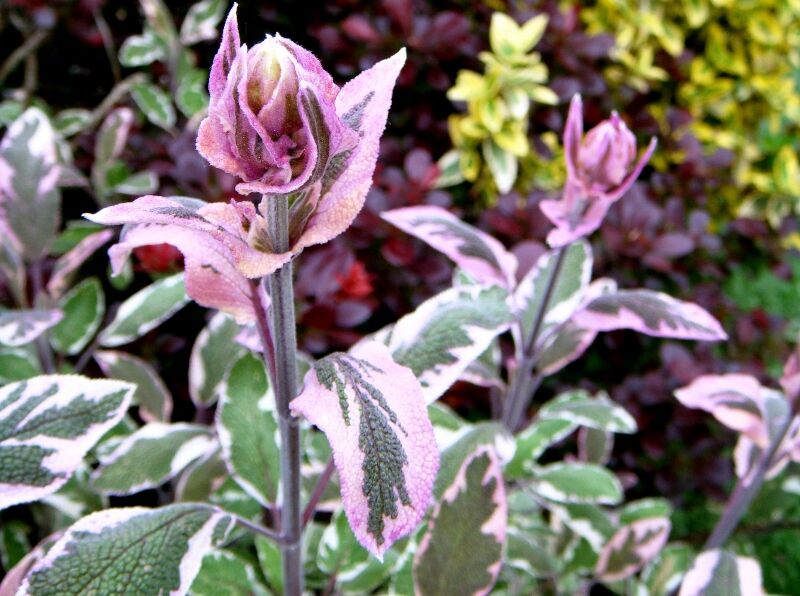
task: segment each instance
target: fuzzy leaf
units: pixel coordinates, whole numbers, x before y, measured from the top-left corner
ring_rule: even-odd
[[[280,475],[280,456],[279,437],[274,398],[271,392],[264,363],[258,355],[247,352],[234,363],[220,391],[220,401],[217,411],[216,427],[224,459],[231,475],[243,490],[265,507],[269,507],[276,502]]]
[[[511,321],[511,314],[506,303],[507,293],[500,287],[467,286],[449,289],[426,301],[413,312],[400,319],[392,328],[388,341],[389,348],[397,363],[410,368],[419,380],[427,403],[433,402],[455,382],[472,362],[478,358],[491,344],[495,337],[507,329]]]
[[[105,299],[100,282],[95,278],[89,278],[72,288],[59,302],[59,307],[64,314],[64,318],[53,328],[50,334],[50,341],[55,350],[63,354],[74,355],[79,353],[86,347],[101,325],[105,312]]]
[[[160,421],[164,422],[169,421],[173,407],[172,398],[169,391],[155,369],[145,361],[133,355],[118,351],[98,351],[93,355],[105,376],[130,382],[138,386],[134,395],[134,404],[139,405],[139,416],[147,422]]]
[[[761,569],[758,562],[754,559],[746,557],[739,557],[725,550],[716,549],[698,554],[680,586],[679,596],[759,596],[763,594]]]
[[[480,283],[495,284],[510,288],[515,284],[514,274],[517,266],[516,258],[507,251],[500,242],[483,232],[463,222],[443,208],[432,206],[419,206],[393,210],[382,214],[382,218],[405,232],[418,238],[449,257],[460,267],[476,278]]]
[[[489,594],[501,570],[508,515],[505,491],[500,465],[497,456],[491,447],[479,447],[463,463],[454,481],[445,491],[433,514],[427,530],[416,551],[413,570],[416,594],[437,596],[471,594]]]
[[[191,45],[203,41],[217,38],[217,27],[224,14],[224,10],[227,5],[221,0],[203,0],[191,6],[188,11],[180,29],[180,36],[181,42],[185,45]]]
[[[291,404],[292,411],[303,415],[325,432],[333,450],[335,464],[339,474],[343,502],[350,524],[360,543],[379,557],[395,541],[416,528],[429,504],[439,462],[438,452],[419,383],[410,370],[395,363],[384,346],[375,342],[359,344],[348,354],[334,354],[318,361],[306,375],[303,390]]]
[[[78,243],[59,258],[54,265],[47,287],[48,293],[54,298],[60,297],[67,289],[73,275],[89,257],[113,237],[113,232],[109,230],[102,230],[95,233],[91,233],[82,238]]]
[[[576,425],[616,433],[635,433],[637,429],[636,422],[631,415],[609,398],[603,391],[593,398],[587,391],[578,390],[562,394],[543,405],[538,413],[540,419],[556,419],[569,421]]]
[[[217,508],[199,504],[177,504],[155,509],[136,507],[112,509],[91,514],[72,525],[40,561],[35,564],[18,592],[19,596],[35,595],[94,594],[120,594],[125,593],[182,595],[187,593],[200,567],[204,555],[215,545],[224,540],[232,525],[232,518]]]
[[[146,425],[122,441],[111,454],[101,459],[101,465],[92,475],[93,486],[103,494],[114,495],[128,495],[159,486],[182,471],[188,464],[197,459],[214,447],[214,442],[204,426],[181,423],[173,424],[154,422]]]
[[[222,383],[231,366],[241,357],[244,351],[235,340],[240,330],[239,325],[228,315],[220,312],[215,314],[208,324],[198,335],[192,349],[189,365],[189,395],[196,406],[211,406],[217,401]]]
[[[63,314],[60,310],[55,309],[51,310],[22,310],[0,311],[0,344],[13,347],[22,346],[31,342],[43,333],[57,324],[62,320]]]
[[[662,293],[648,290],[623,290],[597,297],[575,315],[575,322],[581,327],[598,331],[610,331],[620,329],[632,329],[651,336],[693,340],[714,341],[726,339],[727,335],[717,321],[706,311],[696,304],[681,301]]]
[[[128,383],[105,380],[91,380],[80,376],[50,375],[37,377],[0,388],[0,509],[17,504],[36,500],[51,494],[63,486],[81,463],[84,456],[104,434],[121,420],[130,403],[134,387]]]
[[[580,357],[592,343],[597,335],[597,331],[589,329],[580,328],[569,320],[555,335],[551,335],[543,344],[536,366],[542,376],[552,375]]]
[[[609,542],[605,544],[599,555],[595,571],[598,578],[606,582],[612,582],[622,580],[632,575],[641,569],[661,552],[668,539],[671,526],[669,519],[656,517],[640,519],[618,529]]]
[[[535,479],[531,487],[537,494],[546,499],[562,503],[616,504],[622,500],[623,494],[620,482],[611,472],[599,466],[574,462],[572,463],[554,463],[535,470]]]
[[[175,125],[176,115],[170,97],[159,87],[150,83],[140,83],[133,86],[131,90],[131,96],[150,122],[162,128],[169,130]]]
[[[183,274],[179,273],[153,283],[127,299],[119,308],[113,320],[103,331],[100,336],[100,344],[105,347],[116,347],[130,342],[155,328],[170,317],[187,304],[188,300],[185,290]]]

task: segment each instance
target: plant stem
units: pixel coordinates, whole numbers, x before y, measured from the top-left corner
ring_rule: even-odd
[[[10,54],[0,67],[0,84],[4,81],[9,74],[24,60],[36,51],[49,36],[51,32],[48,30],[38,29],[25,39],[23,43]]]
[[[41,260],[35,260],[31,266],[31,278],[33,295],[31,301],[31,307],[36,308],[42,306],[45,298],[44,293],[42,262]],[[45,330],[36,340],[36,347],[40,362],[45,373],[50,374],[55,373],[55,365],[52,351],[49,341],[49,333]]]
[[[722,547],[736,528],[739,522],[760,490],[764,482],[766,474],[771,466],[773,458],[790,428],[794,417],[790,410],[786,420],[774,439],[760,457],[751,478],[748,478],[749,474],[744,474],[737,482],[722,516],[718,521],[712,533],[704,545],[703,550],[711,550]]]
[[[301,468],[300,428],[297,418],[291,415],[289,404],[297,394],[296,345],[295,315],[292,276],[292,263],[288,262],[269,277],[275,359],[275,391],[281,441],[281,485],[282,491],[281,514],[281,533],[286,542],[281,544],[285,592],[288,596],[301,596],[303,589],[302,552],[302,511],[300,502]],[[288,199],[281,196],[266,197],[268,234],[273,249],[277,254],[289,251],[288,220]]]
[[[234,516],[235,522],[238,525],[252,532],[263,536],[274,541],[279,544],[283,544],[284,539],[280,534],[270,529],[238,516]]]
[[[532,372],[538,358],[536,346],[554,289],[560,276],[566,254],[566,247],[561,247],[556,251],[555,261],[547,280],[544,293],[536,313],[530,335],[522,338],[523,346],[520,362],[515,373],[504,404],[502,420],[503,423],[512,433],[519,427],[531,396],[541,382],[541,376],[532,377]]]
[[[334,471],[334,462],[332,457],[328,462],[324,470],[318,479],[314,489],[304,510],[302,523],[304,528],[314,515],[317,506],[325,491]]]

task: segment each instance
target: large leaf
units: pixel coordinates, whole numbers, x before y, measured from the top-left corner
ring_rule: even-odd
[[[21,247],[23,256],[30,262],[45,256],[55,236],[60,223],[61,199],[57,185],[61,169],[58,164],[55,133],[46,115],[41,110],[32,107],[25,111],[9,128],[0,145],[0,218],[8,227]]]
[[[168,421],[171,416],[173,406],[171,394],[154,368],[142,359],[127,353],[118,351],[99,351],[94,354],[95,359],[106,376],[134,383],[137,387],[134,397],[134,403],[139,406],[139,416],[147,422],[158,421]]]
[[[191,586],[191,595],[196,596],[269,596],[270,593],[258,578],[258,574],[254,566],[243,558],[225,550],[213,550],[203,558],[201,567]]]
[[[563,503],[580,503],[613,504],[619,503],[622,499],[623,493],[619,480],[610,472],[604,468],[591,464],[562,462],[552,464],[536,469],[535,474],[535,479],[531,487],[538,495],[550,500]]]
[[[422,387],[426,402],[431,403],[444,393],[462,374],[491,344],[495,337],[507,329],[512,318],[506,302],[507,294],[501,287],[462,286],[449,289],[426,301],[413,312],[400,319],[391,330],[388,340],[389,347],[396,362],[410,368],[418,379]]]
[[[517,266],[516,258],[505,249],[500,242],[481,231],[465,223],[443,208],[432,206],[419,206],[393,210],[382,214],[382,218],[404,231],[422,240],[449,257],[460,267],[472,275],[481,283],[496,284],[509,288],[515,284],[514,274]]]
[[[593,398],[587,391],[577,390],[562,394],[544,404],[537,414],[540,419],[556,419],[569,421],[577,425],[609,432],[620,433],[634,433],[637,429],[636,420],[620,406],[614,402],[603,391]]]
[[[212,449],[215,443],[204,426],[183,423],[171,424],[155,422],[146,425],[122,441],[111,454],[101,459],[101,465],[94,473],[92,478],[94,487],[106,495],[128,495],[159,486],[182,471],[187,465],[199,458]]]
[[[439,456],[420,385],[410,370],[395,363],[383,345],[374,342],[357,345],[349,354],[336,353],[318,361],[306,375],[303,390],[290,404],[295,413],[302,414],[325,433],[331,445],[341,484],[342,499],[351,527],[362,545],[379,557],[395,541],[413,531],[422,518],[430,502],[433,485],[439,465]]]
[[[120,305],[113,320],[103,331],[100,336],[100,344],[105,347],[114,347],[126,344],[143,335],[156,327],[169,318],[188,302],[182,272],[162,279],[139,291]]]
[[[72,525],[40,561],[31,569],[18,594],[42,596],[72,594],[163,594],[179,595],[186,594],[200,568],[204,555],[215,545],[223,541],[232,525],[232,518],[217,508],[200,504],[177,504],[155,509],[139,507],[112,509],[91,514]]]
[[[659,337],[713,341],[726,339],[727,335],[715,318],[698,305],[678,300],[660,292],[641,290],[623,290],[597,297],[575,314],[575,322],[581,327],[598,331],[610,331],[620,329],[632,329],[648,335]]]
[[[239,332],[240,328],[232,317],[219,311],[213,317],[208,324],[198,335],[192,349],[189,365],[189,391],[191,399],[196,405],[208,407],[218,400],[220,389],[226,375],[233,363],[239,359],[244,351],[235,340]]]
[[[134,389],[129,383],[106,380],[92,380],[79,376],[51,375],[38,377],[0,387],[0,509],[13,505],[39,499],[54,492],[64,485],[83,460],[84,456],[104,434],[121,420],[130,403]]]
[[[50,334],[50,340],[53,347],[60,353],[71,355],[77,354],[86,347],[101,325],[105,312],[105,297],[100,282],[95,278],[90,278],[83,281],[70,290],[59,302],[59,306],[64,314],[64,318],[55,326]]]
[[[437,596],[472,594],[489,594],[501,569],[508,514],[504,484],[499,462],[493,448],[481,446],[465,460],[452,484],[446,489],[434,512],[426,533],[418,546],[414,561],[414,581],[417,594]]]
[[[16,347],[30,343],[43,333],[57,324],[63,317],[61,310],[53,309],[51,310],[22,310],[0,311],[0,345]]]
[[[233,478],[248,494],[266,507],[276,502],[280,472],[279,435],[274,398],[271,393],[264,364],[259,355],[247,352],[233,365],[221,390],[221,396],[217,411],[216,427],[226,464]]]
[[[754,559],[746,557],[739,557],[725,550],[716,549],[699,554],[695,559],[690,569],[684,578],[678,596],[759,596],[763,594],[761,569],[758,562]]]

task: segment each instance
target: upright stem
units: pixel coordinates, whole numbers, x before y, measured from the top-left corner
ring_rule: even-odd
[[[54,373],[56,369],[52,352],[49,341],[49,333],[46,331],[36,339],[36,346],[41,365],[45,373],[50,374]],[[44,289],[42,265],[42,260],[35,260],[31,266],[31,278],[33,295],[31,301],[32,308],[41,307],[44,295]]]
[[[300,430],[298,420],[290,414],[289,403],[297,395],[296,342],[295,317],[292,277],[292,266],[290,261],[269,277],[275,359],[275,391],[281,441],[281,481],[282,491],[281,514],[281,534],[285,542],[280,545],[282,555],[285,593],[291,596],[301,596],[303,589],[302,552],[302,510],[300,500],[301,466]],[[281,253],[289,251],[288,220],[288,200],[280,195],[266,198],[268,212],[267,222],[269,238],[274,252]]]
[[[520,424],[530,396],[538,387],[541,382],[541,376],[532,377],[532,372],[538,358],[536,346],[555,286],[561,273],[566,254],[566,247],[560,247],[557,251],[554,265],[549,274],[543,296],[536,313],[530,335],[522,338],[523,346],[520,362],[512,380],[510,388],[504,404],[502,422],[510,431],[514,432]]]

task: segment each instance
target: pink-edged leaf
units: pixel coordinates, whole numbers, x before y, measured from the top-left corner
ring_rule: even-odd
[[[0,388],[0,509],[20,503],[30,502],[52,494],[64,485],[81,463],[85,455],[103,435],[120,421],[128,408],[135,387],[129,383],[107,380],[91,380],[85,377],[64,375],[49,375],[36,377]]]
[[[607,582],[613,582],[622,580],[632,575],[642,568],[659,554],[667,542],[671,527],[669,519],[656,517],[652,518],[639,519],[618,529],[608,542],[604,545],[599,555],[595,569],[596,576],[601,580]]]
[[[164,421],[169,421],[173,408],[173,402],[171,394],[153,366],[141,358],[121,351],[101,350],[94,353],[94,358],[106,377],[129,382],[136,385],[133,403],[139,407],[139,415],[145,422]]]
[[[349,354],[336,353],[318,361],[306,375],[302,392],[290,403],[293,411],[304,416],[323,431],[330,442],[341,485],[342,499],[349,522],[360,543],[378,557],[395,541],[413,531],[421,520],[429,504],[439,464],[439,455],[419,383],[410,370],[395,363],[384,346],[375,342],[358,344]]]
[[[52,273],[47,285],[47,290],[52,297],[57,299],[67,290],[72,275],[78,268],[113,236],[113,232],[109,230],[102,230],[86,237],[70,250],[59,258],[54,265]]]
[[[489,445],[481,445],[465,459],[452,483],[447,487],[435,509],[428,527],[415,553],[413,568],[415,591],[419,595],[464,594],[486,595],[491,591],[501,570],[507,524],[508,509],[501,466],[494,448]]]
[[[544,344],[536,366],[540,374],[547,376],[552,375],[580,357],[590,347],[599,332],[594,330],[582,328],[569,321],[561,329]]]
[[[172,504],[155,510],[142,507],[119,508],[100,511],[83,518],[71,526],[42,559],[35,563],[18,592],[20,596],[39,594],[113,594],[126,593],[183,595],[188,593],[194,579],[200,569],[203,557],[215,546],[223,542],[233,526],[233,518],[222,510],[205,504]]]
[[[26,291],[26,284],[27,278],[25,266],[22,256],[22,248],[10,229],[7,222],[3,219],[3,212],[0,207],[0,243],[0,282],[4,282],[17,304],[24,304],[27,298]],[[0,175],[2,175],[2,168],[0,168]]]
[[[703,552],[696,557],[690,569],[683,579],[678,596],[702,596],[708,594],[736,594],[742,596],[763,596],[762,575],[759,563],[754,559],[747,557],[740,557],[722,549],[717,549]]]
[[[726,340],[727,336],[717,320],[701,307],[695,304],[678,300],[660,292],[638,289],[640,290],[623,290],[597,297],[575,314],[574,322],[582,328],[600,331],[610,331],[620,329],[632,329],[650,336],[708,341]]]
[[[49,310],[22,310],[0,311],[0,345],[14,346],[21,346],[29,343],[60,322],[63,317],[62,311],[57,309]]]
[[[303,233],[293,248],[297,252],[307,246],[326,242],[344,232],[360,211],[372,182],[373,175],[378,156],[380,138],[385,128],[395,82],[405,62],[407,52],[403,49],[390,58],[382,61],[345,84],[338,93],[335,102],[336,113],[346,126],[357,133],[360,138],[354,148],[332,156],[321,181],[320,200]]]
[[[780,379],[780,383],[788,399],[795,400],[800,393],[800,353],[796,348],[784,364],[783,374]]]
[[[800,462],[800,418],[795,416],[787,433],[776,451],[773,455],[764,477],[768,480],[777,477],[791,461]],[[764,450],[745,434],[740,434],[733,456],[737,477],[746,479],[746,484],[750,484],[763,451]]]
[[[445,254],[480,283],[487,284],[497,284],[510,289],[515,285],[516,258],[495,239],[461,220],[443,208],[432,206],[420,206],[397,209],[383,213],[382,218],[405,232],[422,240],[437,250]]]

